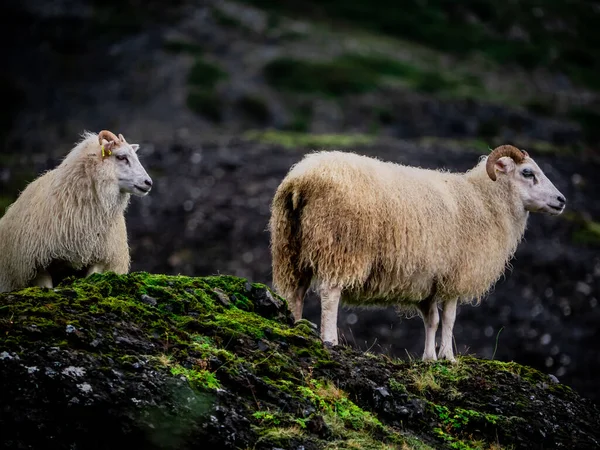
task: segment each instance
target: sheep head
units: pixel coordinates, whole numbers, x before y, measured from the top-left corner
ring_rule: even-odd
[[[107,169],[113,171],[115,179],[118,180],[119,190],[123,193],[131,194],[139,196],[145,196],[150,192],[153,182],[139,160],[137,154],[139,148],[139,144],[131,144],[127,142],[122,134],[116,135],[110,131],[104,130],[99,133],[98,137],[102,148],[102,155],[103,159],[112,157],[106,161]]]
[[[566,199],[547,177],[527,152],[518,149],[510,145],[502,145],[493,150],[486,162],[486,172],[493,182],[497,180],[497,171],[505,176],[509,176],[512,184],[519,194],[525,210],[529,212],[539,212],[554,215],[561,214],[565,209]]]

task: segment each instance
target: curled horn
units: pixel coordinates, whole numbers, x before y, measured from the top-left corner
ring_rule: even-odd
[[[519,165],[525,158],[530,156],[524,151],[522,151],[513,146],[509,145],[502,145],[493,150],[491,154],[488,157],[486,164],[486,171],[490,178],[494,181],[497,179],[495,169],[495,165],[498,159],[506,156],[510,157]]]
[[[99,133],[98,137],[99,139],[99,143],[102,144],[102,140],[103,138],[110,142],[111,140],[115,142],[116,145],[119,141],[119,138],[113,133],[107,130],[103,130]]]

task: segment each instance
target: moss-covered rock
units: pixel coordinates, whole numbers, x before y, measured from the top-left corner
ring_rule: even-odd
[[[285,449],[490,448],[594,448],[600,444],[600,412],[598,408],[548,376],[522,365],[462,357],[457,364],[399,361],[342,347],[324,348],[312,324],[303,320],[295,324],[284,300],[263,285],[228,276],[196,278],[133,273],[125,276],[106,274],[68,281],[54,289],[30,288],[0,296],[0,421],[4,448],[112,448],[120,445],[149,449],[226,448]]]

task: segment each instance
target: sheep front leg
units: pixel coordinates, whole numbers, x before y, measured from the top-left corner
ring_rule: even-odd
[[[53,288],[53,283],[52,278],[49,272],[45,270],[41,270],[37,272],[35,278],[30,282],[31,286],[36,287],[34,286],[40,287]]]
[[[337,324],[338,310],[341,293],[341,288],[325,288],[321,290],[321,338],[324,343],[329,343],[336,346],[338,343]]]
[[[434,295],[432,295],[419,303],[418,306],[423,319],[425,330],[425,344],[423,356],[423,361],[436,360],[435,341],[437,331],[439,323],[439,315],[437,307],[437,301]]]
[[[99,264],[92,264],[88,269],[86,275],[86,277],[91,275],[95,273],[102,273],[103,269],[102,271],[103,267]]]
[[[446,301],[443,306],[442,317],[442,335],[439,353],[440,359],[446,359],[455,363],[455,359],[453,353],[453,329],[455,321],[457,308],[458,298]]]

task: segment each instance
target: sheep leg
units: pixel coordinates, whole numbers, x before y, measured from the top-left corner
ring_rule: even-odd
[[[45,270],[41,270],[37,272],[35,278],[30,282],[31,286],[43,287],[48,288],[53,288],[52,278],[49,272]]]
[[[323,288],[321,291],[321,338],[324,343],[329,343],[336,346],[338,343],[337,324],[338,310],[341,293],[341,288]]]
[[[458,299],[447,300],[443,305],[442,316],[442,335],[439,353],[439,358],[448,360],[454,362],[455,360],[453,353],[453,329],[455,321],[457,308]]]
[[[95,273],[102,273],[102,266],[98,264],[92,264],[88,269],[86,275],[86,277],[91,275]]]
[[[302,280],[296,290],[292,296],[292,311],[296,322],[302,319],[304,300],[305,295],[310,285],[310,278],[307,280]]]
[[[437,300],[433,294],[424,300],[418,303],[418,307],[421,313],[423,319],[425,330],[425,344],[423,356],[423,361],[436,360],[435,341],[437,331],[439,323],[439,315],[437,307]]]

